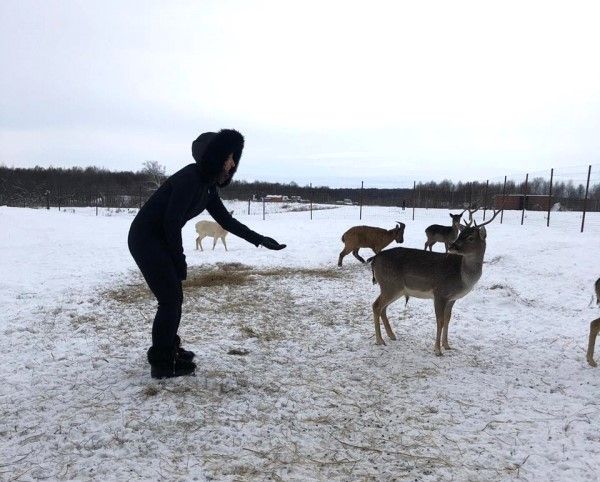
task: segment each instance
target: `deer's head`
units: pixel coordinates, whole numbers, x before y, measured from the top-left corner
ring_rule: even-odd
[[[462,217],[462,213],[460,214],[455,215],[450,213],[449,215],[452,219],[452,223],[453,225],[457,224],[461,224],[460,223]]]
[[[448,251],[451,253],[466,256],[473,254],[477,255],[481,255],[485,252],[486,242],[486,237],[487,235],[485,227],[479,227],[465,227],[455,242],[448,247]]]
[[[394,239],[398,244],[403,243],[404,239],[403,238],[405,228],[405,224],[400,222],[397,222],[397,226],[393,229],[394,235]]]
[[[493,216],[487,221],[479,225],[473,220],[472,215],[475,211],[471,213],[469,224],[465,226],[454,243],[452,243],[448,248],[449,253],[459,254],[465,256],[474,255],[483,257],[484,251],[485,253],[487,232],[486,233],[485,225],[490,224],[501,211],[502,208],[494,212]],[[472,222],[474,226],[470,226]]]

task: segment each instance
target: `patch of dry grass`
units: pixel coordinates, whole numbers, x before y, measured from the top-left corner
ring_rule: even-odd
[[[149,397],[156,396],[159,392],[158,388],[154,385],[149,385],[144,389],[143,394],[147,397]]]
[[[246,338],[259,338],[260,334],[255,330],[252,328],[245,325],[244,325],[240,327],[240,331],[243,337]]]
[[[195,291],[196,288],[216,287],[225,286],[234,286],[246,284],[250,275],[250,271],[226,271],[218,270],[207,272],[197,272],[192,270],[192,271],[188,273],[188,279],[182,283],[184,292]]]
[[[147,285],[140,283],[133,284],[109,290],[103,293],[104,297],[117,302],[131,304],[135,303],[143,299],[150,297],[151,293]]]
[[[248,284],[258,277],[285,278],[298,277],[310,277],[326,279],[336,279],[341,277],[340,270],[332,268],[299,268],[283,267],[262,269],[256,268],[239,263],[217,263],[216,267],[189,267],[187,280],[183,282],[183,290],[186,295],[193,294],[199,288],[207,288],[225,286],[236,286]],[[153,296],[146,284],[140,282],[119,287],[106,291],[103,295],[108,299],[127,304],[135,303],[145,299],[151,299]]]
[[[85,314],[87,315],[82,315],[72,316],[70,320],[75,329],[77,329],[83,325],[94,324],[97,322],[97,317],[93,315],[89,315]]]

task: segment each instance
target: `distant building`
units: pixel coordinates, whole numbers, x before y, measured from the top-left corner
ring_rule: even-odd
[[[504,205],[504,210],[522,210],[525,205],[525,210],[539,210],[546,211],[550,207],[551,197],[547,195],[536,195],[514,194],[507,195],[494,195],[494,209],[500,209]]]
[[[289,197],[284,195],[267,195],[263,198],[265,202],[287,202],[289,201]]]

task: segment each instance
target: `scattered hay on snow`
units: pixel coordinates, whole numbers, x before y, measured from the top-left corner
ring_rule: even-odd
[[[205,288],[246,285],[252,282],[256,282],[258,278],[285,278],[312,277],[326,279],[338,279],[341,275],[339,270],[331,268],[286,268],[288,267],[259,269],[239,263],[216,263],[216,266],[202,267],[189,267],[187,279],[183,283],[184,296],[195,293],[199,288]],[[122,303],[135,303],[153,296],[146,284],[141,279],[140,281],[121,287],[111,289],[105,292],[104,296]]]

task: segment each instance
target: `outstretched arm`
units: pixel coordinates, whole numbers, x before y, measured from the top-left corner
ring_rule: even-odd
[[[232,217],[223,204],[216,191],[212,191],[206,208],[209,213],[218,224],[226,230],[239,237],[257,246],[261,245],[269,249],[273,249],[277,250],[285,248],[287,245],[281,245],[271,238],[265,237],[252,230]]]

